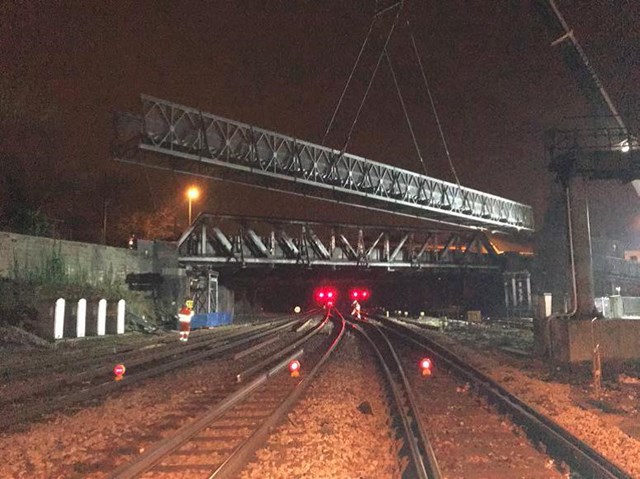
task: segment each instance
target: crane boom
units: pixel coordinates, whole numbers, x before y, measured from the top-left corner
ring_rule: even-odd
[[[554,139],[566,144],[568,136],[572,136],[572,149],[577,145],[581,150],[581,158],[577,159],[572,156],[570,163],[566,161],[566,156],[562,144],[555,143],[555,152],[564,157],[552,163],[552,167],[562,177],[568,175],[581,175],[593,178],[616,178],[625,181],[631,180],[636,191],[640,197],[640,159],[638,155],[638,143],[637,136],[630,132],[584,50],[556,4],[555,0],[536,0],[536,4],[547,25],[556,39],[550,45],[560,46],[567,65],[575,75],[579,85],[598,116],[607,116],[614,121],[616,125],[603,125],[604,129],[587,131],[579,139],[574,131],[569,135],[564,131]],[[607,150],[614,154],[608,155]],[[593,151],[599,151],[595,156]]]

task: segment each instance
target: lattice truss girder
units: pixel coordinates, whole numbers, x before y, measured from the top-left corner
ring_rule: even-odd
[[[174,157],[222,167],[227,170],[227,179],[254,184],[265,184],[286,191],[294,191],[322,197],[326,199],[339,197],[342,202],[346,196],[351,204],[456,224],[511,230],[533,230],[534,225],[531,207],[492,195],[370,160],[282,135],[148,96],[143,96],[142,136],[139,147],[144,150],[170,155]]]
[[[481,231],[457,231],[419,230],[342,225],[201,214],[179,240],[179,257],[182,264],[210,265],[217,268],[231,267],[292,265],[309,266],[392,268],[497,268],[498,262],[496,252],[486,236]]]

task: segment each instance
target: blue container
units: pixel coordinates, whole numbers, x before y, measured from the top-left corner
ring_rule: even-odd
[[[215,312],[213,313],[197,314],[192,317],[191,324],[191,329],[206,328],[227,325],[232,323],[232,314],[229,312]]]

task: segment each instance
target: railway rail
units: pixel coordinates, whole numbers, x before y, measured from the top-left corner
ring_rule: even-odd
[[[543,444],[547,454],[559,461],[568,465],[572,472],[576,472],[583,477],[593,478],[622,479],[631,478],[631,475],[610,461],[549,418],[543,415],[511,393],[487,376],[435,341],[418,328],[401,320],[377,317],[384,329],[404,342],[425,351],[434,357],[437,363],[471,385],[476,391],[501,412],[507,415],[524,430],[528,437],[535,443]]]
[[[86,361],[101,363],[89,368],[86,363],[76,363],[77,359],[75,355],[67,360],[60,360],[71,373],[64,376],[57,375],[45,376],[39,381],[32,379],[25,383],[14,383],[12,388],[5,387],[8,391],[0,402],[0,406],[5,412],[0,419],[0,427],[6,430],[12,427],[19,427],[46,414],[87,401],[102,398],[106,394],[143,380],[207,358],[216,357],[251,344],[255,353],[261,343],[270,342],[282,332],[307,320],[307,316],[284,319],[249,328],[232,329],[216,334],[205,332],[194,336],[188,345],[176,342],[153,345],[148,349],[134,349],[123,354],[94,357],[90,357]],[[123,380],[118,382],[112,380],[111,369],[117,362],[123,362],[127,365],[128,371]],[[87,368],[83,371],[73,374],[83,367]],[[45,375],[48,371],[43,369]]]
[[[395,427],[403,439],[403,446],[398,453],[410,459],[406,464],[401,475],[406,478],[429,479],[439,479],[441,475],[439,467],[427,433],[423,424],[414,393],[404,366],[396,350],[385,334],[378,326],[361,322],[353,322],[354,328],[361,333],[374,350],[386,378],[390,393],[390,398],[393,405]]]
[[[318,335],[329,323],[329,313],[322,322],[308,332],[303,337],[282,349],[261,363],[260,372],[253,368],[245,371],[237,376],[247,379],[257,375],[247,383],[235,388],[221,401],[194,420],[185,425],[170,437],[162,441],[140,456],[114,470],[110,477],[120,479],[136,477],[150,477],[159,478],[179,473],[212,478],[227,478],[238,472],[268,436],[270,431],[287,413],[314,378],[339,343],[345,331],[345,321],[333,319],[334,328],[325,340]],[[282,371],[292,358],[300,357],[302,350],[300,346],[304,346],[305,365],[314,365],[304,369],[302,381],[285,376]]]

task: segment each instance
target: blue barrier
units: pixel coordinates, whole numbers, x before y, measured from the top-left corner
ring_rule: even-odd
[[[198,314],[194,315],[191,321],[191,329],[205,328],[218,326],[227,325],[232,323],[232,314],[229,312],[216,312],[210,313]]]

